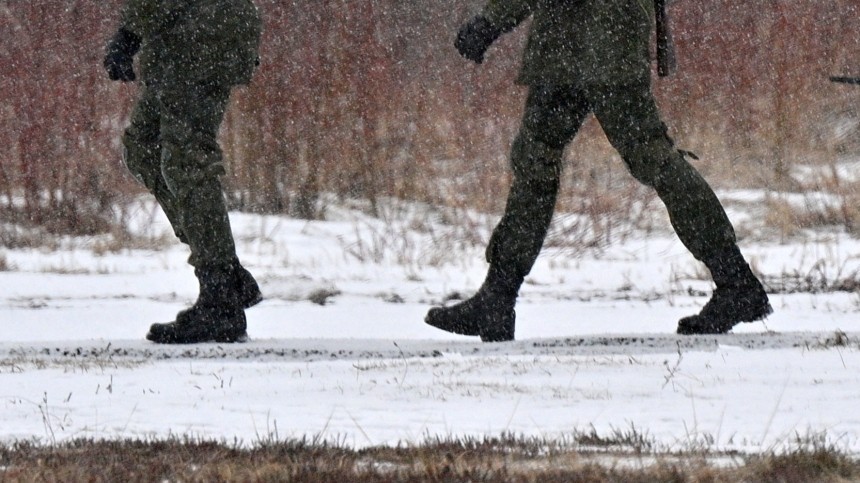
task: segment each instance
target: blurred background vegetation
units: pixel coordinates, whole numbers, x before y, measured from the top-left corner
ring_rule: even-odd
[[[508,149],[519,125],[525,89],[514,84],[527,28],[520,28],[494,45],[480,68],[462,59],[451,46],[458,26],[481,8],[483,1],[348,0],[255,0],[266,21],[261,65],[251,85],[236,89],[220,137],[230,165],[225,184],[231,208],[260,213],[281,213],[308,219],[324,218],[327,196],[366,200],[372,213],[380,199],[392,197],[494,213],[502,209],[509,176],[507,168]],[[853,229],[860,223],[860,184],[840,174],[840,163],[860,159],[860,88],[829,83],[828,75],[860,75],[860,4],[855,0],[728,0],[717,2],[677,0],[670,6],[679,60],[679,73],[653,82],[665,119],[679,147],[695,152],[702,159],[694,162],[709,181],[719,188],[753,188],[797,193],[826,189],[845,199],[835,221]],[[108,231],[117,223],[116,207],[143,192],[122,166],[120,138],[138,87],[109,82],[101,67],[104,44],[117,27],[121,0],[0,0],[0,222],[39,226],[53,233],[92,234]],[[629,217],[632,206],[653,196],[630,177],[592,118],[569,149],[560,209],[596,217]],[[798,165],[822,167],[814,181],[795,176]],[[792,226],[795,214],[776,222]]]

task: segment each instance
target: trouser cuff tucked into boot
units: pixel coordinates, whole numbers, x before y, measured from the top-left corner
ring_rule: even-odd
[[[703,261],[712,273],[716,288],[711,299],[702,309],[699,314],[683,318],[679,321],[677,332],[684,335],[705,334],[723,334],[729,332],[737,323],[758,321],[764,318],[773,312],[765,288],[751,270],[738,248],[735,246],[722,252],[717,256]]]
[[[497,342],[513,340],[515,327],[515,301],[523,278],[505,274],[502,270],[491,265],[486,280],[474,296],[450,307],[436,307],[431,309],[425,318],[427,324],[445,331],[461,335],[478,336],[485,342]]]
[[[244,309],[248,309],[260,303],[264,298],[259,286],[253,275],[241,264],[238,258],[234,258],[229,264],[234,274],[234,283],[235,287],[238,292],[239,300]],[[189,264],[196,267],[197,261],[192,254],[188,261]],[[201,276],[198,268],[195,268],[195,276],[200,280]],[[202,292],[202,285],[199,291]]]
[[[234,282],[238,295],[241,306],[245,309],[251,308],[259,303],[263,300],[263,295],[256,280],[250,272],[236,258],[232,263],[234,274]]]

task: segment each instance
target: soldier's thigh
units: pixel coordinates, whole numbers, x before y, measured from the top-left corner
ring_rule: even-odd
[[[193,183],[207,177],[223,174],[222,155],[217,139],[218,132],[229,98],[229,87],[192,84],[167,88],[158,94],[161,108],[161,138],[163,146],[162,172],[171,190],[175,193],[185,184]]]
[[[181,83],[174,86],[165,86],[159,90],[158,95],[162,113],[162,122],[171,127],[171,123],[177,124],[179,129],[185,131],[194,131],[208,135],[216,135],[226,109],[229,99],[230,87],[218,84],[200,83]]]
[[[545,85],[547,86],[532,86],[529,90],[525,106],[521,129],[525,135],[552,148],[563,148],[577,133],[590,110],[588,102],[583,92],[571,86]]]
[[[622,157],[631,173],[641,182],[652,185],[658,176],[679,156],[667,131],[666,125],[662,121],[648,82],[644,81],[633,85],[603,86],[589,89],[588,96],[595,114],[609,141]]]
[[[123,159],[129,170],[139,179],[157,175],[160,171],[161,148],[160,141],[160,129],[161,119],[159,102],[154,92],[150,89],[143,87],[140,96],[133,109],[129,125],[124,132],[122,140],[124,148]]]

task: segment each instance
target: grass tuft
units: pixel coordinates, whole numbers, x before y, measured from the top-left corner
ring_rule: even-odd
[[[382,446],[357,449],[315,438],[283,441],[265,440],[249,448],[236,441],[229,443],[186,438],[174,438],[160,441],[130,440],[105,441],[79,440],[50,445],[29,441],[16,442],[0,448],[0,478],[4,481],[281,481],[317,482],[332,481],[370,482],[450,481],[515,482],[707,482],[758,481],[763,482],[860,481],[860,462],[834,448],[818,443],[800,442],[797,448],[784,453],[732,458],[728,465],[719,455],[704,455],[700,452],[666,454],[646,452],[604,451],[585,450],[579,445],[589,441],[586,437],[570,443],[504,435],[497,437],[451,439],[431,438],[421,445]],[[629,433],[605,437],[593,436],[602,443],[611,443],[619,437],[625,442]]]

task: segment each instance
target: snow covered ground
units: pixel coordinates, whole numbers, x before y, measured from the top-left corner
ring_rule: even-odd
[[[196,282],[185,264],[186,250],[168,236],[166,246],[109,251],[96,240],[65,240],[57,250],[2,249],[0,257],[7,268],[0,276],[0,440],[60,441],[77,438],[128,438],[182,435],[252,443],[278,438],[318,437],[356,446],[422,442],[425,438],[514,434],[558,439],[592,429],[601,435],[634,431],[665,449],[702,448],[756,452],[793,445],[798,440],[823,439],[847,451],[860,454],[860,296],[857,291],[797,291],[859,278],[860,242],[838,231],[815,233],[787,243],[743,241],[742,249],[777,292],[771,298],[776,311],[767,321],[739,326],[732,335],[707,337],[674,336],[677,319],[699,310],[712,289],[701,267],[669,232],[630,237],[597,249],[552,248],[544,251],[521,294],[516,343],[488,344],[438,331],[421,322],[427,309],[455,291],[467,295],[477,288],[485,271],[481,247],[461,242],[427,217],[420,223],[407,212],[380,223],[354,210],[331,208],[326,222],[304,222],[276,216],[231,215],[242,261],[258,277],[267,300],[247,312],[251,342],[236,345],[156,346],[142,339],[151,321],[167,321],[196,297]],[[156,237],[167,228],[157,212],[143,206],[134,213],[138,231]],[[744,212],[729,212],[738,225],[755,218]]]

